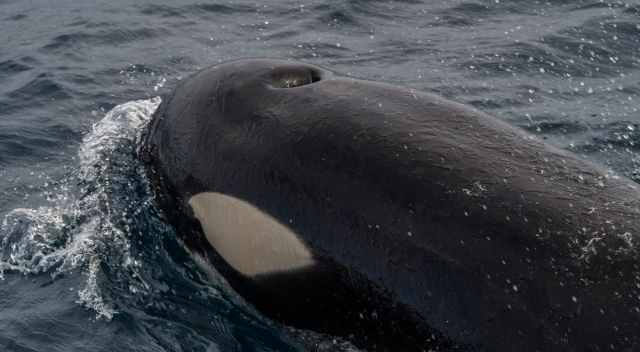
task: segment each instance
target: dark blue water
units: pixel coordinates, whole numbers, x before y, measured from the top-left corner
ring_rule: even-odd
[[[140,162],[136,158],[137,138],[159,101],[158,97],[195,70],[214,63],[244,57],[272,57],[296,59],[319,64],[342,73],[432,91],[480,109],[546,138],[549,142],[609,166],[614,172],[640,181],[640,1],[582,0],[401,1],[331,0],[190,2],[180,1],[146,3],[138,1],[0,0],[0,321],[0,351],[298,351],[318,344],[317,350],[353,350],[347,343],[308,332],[295,331],[266,320],[240,299],[216,273],[202,271],[177,240],[173,229],[161,220]]]

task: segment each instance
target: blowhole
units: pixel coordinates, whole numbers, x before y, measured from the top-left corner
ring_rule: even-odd
[[[286,69],[276,70],[273,74],[272,86],[276,88],[295,88],[319,82],[322,78],[322,73],[318,70],[312,68],[308,68],[304,68]]]

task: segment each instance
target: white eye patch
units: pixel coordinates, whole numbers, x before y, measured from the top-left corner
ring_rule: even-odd
[[[215,192],[206,192],[195,195],[188,201],[200,223],[209,242],[229,265],[244,275],[249,276],[299,269],[313,265],[314,261],[309,250],[293,231],[268,214],[264,212],[245,201],[230,196]]]

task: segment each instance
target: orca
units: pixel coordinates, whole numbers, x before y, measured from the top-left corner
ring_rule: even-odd
[[[314,65],[285,60],[243,59],[208,67],[183,80],[158,108],[143,138],[141,150],[161,208],[182,237],[185,245],[211,263],[240,295],[268,317],[291,326],[341,336],[370,351],[640,351],[640,191],[636,183],[609,170],[549,144],[495,117],[436,95],[394,85],[346,77]]]

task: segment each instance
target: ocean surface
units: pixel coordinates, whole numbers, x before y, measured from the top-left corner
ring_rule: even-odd
[[[369,1],[365,0],[187,1],[0,0],[0,351],[15,352],[40,351],[351,351],[356,349],[340,339],[287,328],[267,320],[235,294],[218,274],[202,272],[177,239],[173,228],[162,221],[143,168],[136,156],[139,135],[164,94],[196,70],[222,61],[248,57],[288,58],[321,65],[340,73],[430,91],[473,106],[529,131],[560,147],[606,165],[615,172],[640,182],[640,1],[588,0],[425,0]]]

